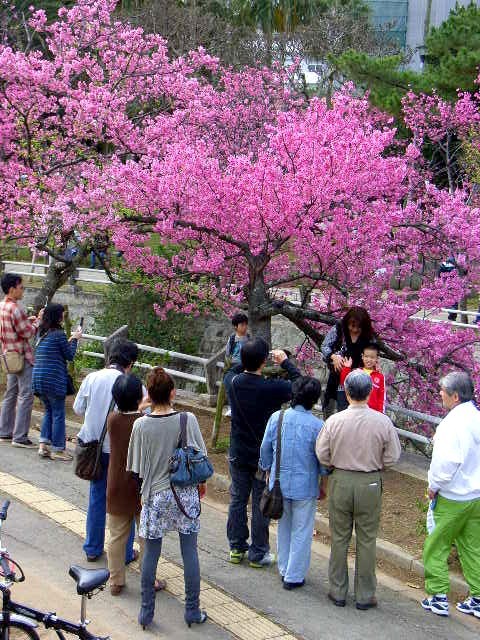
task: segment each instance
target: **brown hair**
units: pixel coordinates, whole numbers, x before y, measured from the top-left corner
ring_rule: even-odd
[[[370,342],[374,334],[371,319],[366,309],[358,306],[352,306],[347,312],[341,321],[342,325],[343,333],[345,337],[349,336],[348,323],[353,319],[359,323],[361,330],[361,336],[363,340]]]
[[[169,403],[171,393],[175,386],[172,378],[162,367],[158,366],[150,370],[146,378],[146,385],[149,396],[153,403],[157,405],[165,404]]]

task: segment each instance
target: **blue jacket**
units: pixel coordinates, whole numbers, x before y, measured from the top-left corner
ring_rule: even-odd
[[[39,340],[35,353],[35,363],[33,368],[32,385],[35,394],[59,397],[65,396],[67,387],[67,371],[66,362],[73,360],[77,347],[77,340],[68,341],[65,332],[61,330],[51,330],[43,337]]]
[[[316,439],[324,423],[301,405],[285,410],[282,429],[280,472],[280,483],[283,496],[288,499],[301,500],[317,497],[319,490],[319,475],[328,475],[328,470],[318,463],[315,451]],[[275,465],[277,438],[277,425],[280,412],[276,411],[269,419],[261,447],[259,467],[265,470],[270,470],[270,478],[269,487],[273,487],[275,472]]]

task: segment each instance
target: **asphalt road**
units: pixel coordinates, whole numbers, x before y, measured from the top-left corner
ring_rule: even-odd
[[[202,577],[235,598],[260,612],[298,637],[310,640],[364,640],[369,637],[379,637],[388,640],[468,640],[479,637],[480,621],[455,612],[450,619],[442,619],[422,610],[418,603],[422,593],[386,576],[379,575],[378,609],[365,612],[356,611],[350,599],[345,609],[337,609],[326,599],[328,548],[314,541],[311,568],[306,585],[301,591],[289,592],[282,589],[276,569],[254,570],[245,565],[229,565],[225,532],[226,515],[224,505],[208,503],[203,505],[202,524],[199,542]],[[28,576],[27,584],[14,587],[28,601],[29,589],[45,601],[45,606],[78,618],[79,603],[74,595],[73,583],[66,573],[70,563],[84,564],[80,538],[62,528],[48,518],[14,502],[8,522],[6,541],[10,549],[24,567]],[[9,473],[50,491],[85,510],[87,503],[88,483],[78,480],[72,473],[71,465],[39,459],[34,450],[22,450],[0,444],[0,471]],[[95,597],[88,612],[94,621],[92,631],[111,634],[114,640],[141,637],[136,622],[139,595],[138,574],[128,576],[128,591],[116,600],[107,592]],[[166,594],[160,594],[154,632],[174,638],[190,637],[194,631],[186,628],[182,620],[182,605],[178,600]],[[164,556],[177,563],[180,559],[177,535],[168,535],[164,545]],[[207,638],[228,638],[229,634],[212,624],[194,630]]]

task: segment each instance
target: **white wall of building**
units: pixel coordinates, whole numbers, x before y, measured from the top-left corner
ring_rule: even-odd
[[[414,54],[410,64],[413,69],[418,70],[422,69],[422,62],[420,56],[422,52],[425,38],[425,34],[431,27],[438,26],[448,18],[450,12],[455,6],[457,0],[409,0],[408,11],[406,45]],[[465,6],[469,4],[471,0],[458,0],[458,4]],[[429,25],[425,25],[429,10],[430,6],[430,16]],[[475,3],[480,7],[480,0],[475,0]]]

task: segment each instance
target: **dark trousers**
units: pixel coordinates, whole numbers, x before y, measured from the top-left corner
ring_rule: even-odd
[[[231,480],[230,493],[231,499],[229,507],[227,526],[227,532],[230,548],[240,551],[248,551],[248,559],[253,562],[259,562],[269,550],[269,520],[262,515],[259,506],[261,496],[265,486],[265,481],[257,479],[255,470],[242,470],[230,462],[230,470]],[[247,542],[250,534],[248,526],[247,505],[251,494],[252,513],[251,522],[251,545]]]

